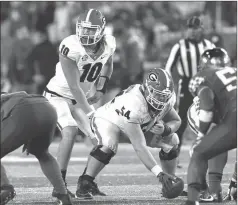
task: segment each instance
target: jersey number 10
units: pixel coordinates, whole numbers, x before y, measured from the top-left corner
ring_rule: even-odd
[[[236,89],[237,89],[237,85],[236,84],[237,78],[235,69],[231,68],[232,67],[229,67],[225,68],[216,72],[216,74],[218,77],[226,87],[227,91],[230,92]]]
[[[85,80],[85,78],[88,82],[92,82],[95,81],[100,73],[102,68],[102,63],[100,62],[98,62],[92,66],[92,64],[87,64],[82,67],[83,71],[83,72],[80,78],[80,82],[84,82]]]

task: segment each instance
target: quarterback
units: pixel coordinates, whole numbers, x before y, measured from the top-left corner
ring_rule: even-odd
[[[228,66],[230,59],[226,51],[220,48],[214,48],[205,51],[201,57],[201,61],[199,65],[199,71],[192,79],[190,83],[190,90],[194,93],[197,98],[197,103],[189,109],[188,117],[190,126],[197,130],[198,137],[194,145],[190,162],[188,169],[188,200],[186,201],[186,205],[194,205],[198,204],[199,193],[201,190],[208,166],[208,161],[213,158],[232,149],[236,148],[237,140],[236,134],[237,118],[237,69]],[[221,191],[220,183],[222,172],[220,176],[216,175],[219,173],[213,173],[213,177],[218,182],[217,186],[213,188],[216,195]],[[195,107],[198,118],[194,118],[189,116]],[[208,132],[212,122],[215,122],[216,125]],[[218,202],[222,200],[221,198],[217,197]],[[192,118],[196,120],[192,123]],[[225,164],[222,164],[223,167],[221,170],[223,169]],[[216,167],[219,163],[215,163]]]
[[[92,129],[98,141],[98,143],[90,153],[86,169],[82,176],[79,177],[76,195],[80,197],[90,196],[94,191],[92,185],[93,181],[100,171],[109,163],[111,159],[117,152],[119,139],[124,136],[129,138],[135,151],[142,162],[159,180],[163,186],[162,192],[165,197],[170,198],[166,193],[171,193],[172,186],[172,181],[176,181],[183,185],[183,181],[175,176],[176,159],[178,154],[177,149],[179,142],[176,132],[182,122],[173,107],[176,99],[174,91],[174,87],[172,79],[168,73],[164,69],[154,68],[148,73],[143,84],[136,84],[131,86],[125,90],[121,91],[115,98],[95,111],[92,117],[91,122]],[[162,168],[158,165],[147,146],[161,148],[159,155],[161,162]],[[146,139],[146,132],[153,132],[153,137]],[[179,193],[174,193],[175,197],[183,191],[182,186],[180,186]]]
[[[87,115],[94,110],[92,104],[96,103],[106,91],[106,87],[111,76],[113,69],[112,62],[113,54],[116,48],[115,38],[113,36],[104,34],[106,22],[105,18],[100,11],[93,9],[89,9],[86,14],[79,17],[76,24],[76,35],[72,35],[64,38],[59,47],[59,61],[56,66],[56,74],[50,81],[46,87],[44,94],[47,99],[53,104],[56,109],[58,117],[58,127],[61,129],[62,139],[58,149],[58,154],[57,159],[61,169],[62,176],[65,182],[67,169],[75,138],[78,132],[78,128],[88,137],[93,138],[94,136],[91,130],[89,120]],[[57,193],[53,190],[53,196]],[[74,196],[72,192],[70,196]],[[98,194],[101,194],[98,189]]]

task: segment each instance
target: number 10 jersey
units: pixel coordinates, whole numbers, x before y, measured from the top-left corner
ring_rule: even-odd
[[[102,40],[104,45],[104,52],[99,56],[92,56],[88,55],[84,48],[80,43],[76,35],[72,35],[65,38],[61,43],[59,47],[59,52],[66,57],[76,62],[76,64],[80,72],[80,81],[83,85],[81,87],[85,94],[88,94],[91,90],[97,78],[99,77],[103,67],[109,58],[114,52],[116,48],[116,44],[114,36],[109,35],[105,35]],[[67,98],[74,99],[74,97],[70,90],[66,79],[63,72],[62,67],[60,61],[56,65],[56,72],[54,77],[50,81],[47,86],[48,90],[52,91],[62,96]]]

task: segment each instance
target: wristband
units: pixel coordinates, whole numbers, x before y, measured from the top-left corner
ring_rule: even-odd
[[[171,129],[168,125],[164,124],[164,130],[162,134],[161,135],[162,137],[169,136],[167,135],[171,134],[172,130]]]
[[[158,176],[161,171],[162,173],[162,170],[160,166],[159,165],[155,165],[151,170],[152,173],[157,177]]]
[[[105,78],[105,81],[103,86],[102,89],[98,90],[98,89],[95,91],[99,91],[103,93],[104,94],[105,94],[107,86],[109,82],[109,77],[105,76],[100,76],[99,79],[101,78]]]

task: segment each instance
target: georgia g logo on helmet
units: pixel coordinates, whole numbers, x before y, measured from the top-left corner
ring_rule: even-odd
[[[158,76],[154,73],[152,73],[154,72],[150,73],[148,77],[150,81],[155,82],[159,81],[158,80]]]

